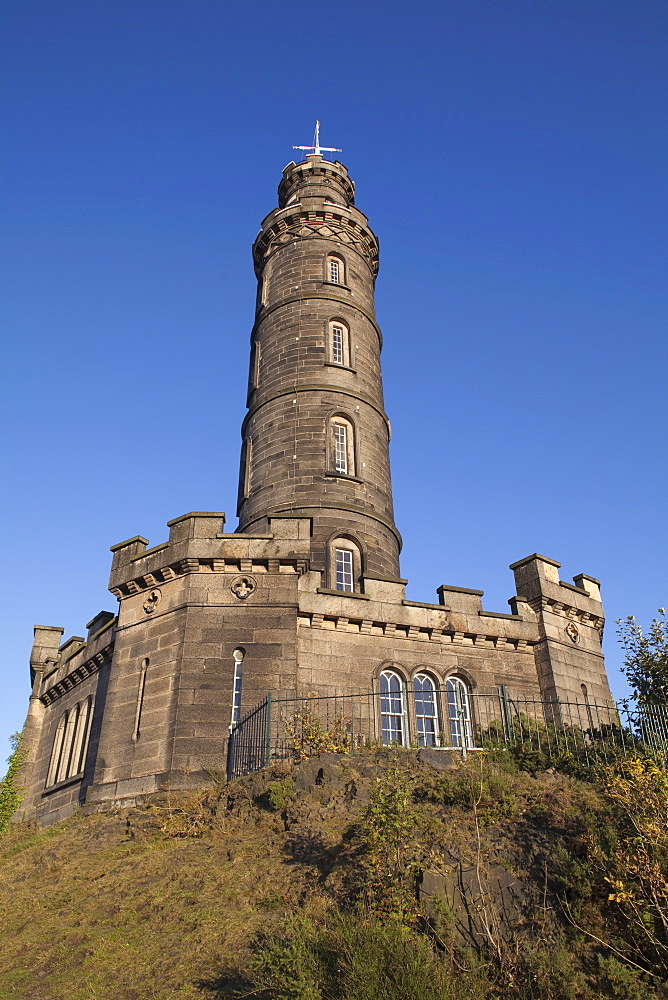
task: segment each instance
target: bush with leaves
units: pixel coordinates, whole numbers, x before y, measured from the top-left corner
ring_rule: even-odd
[[[626,761],[621,768],[607,769],[606,791],[616,806],[619,817],[619,837],[605,880],[610,889],[608,900],[619,908],[622,923],[626,929],[632,957],[635,962],[660,974],[668,981],[668,773],[652,759],[637,758]]]
[[[348,753],[353,747],[353,739],[348,731],[347,720],[342,713],[327,724],[308,707],[303,707],[298,709],[289,717],[283,721],[283,726],[293,758],[297,761],[305,760],[314,755],[330,752],[339,753]]]

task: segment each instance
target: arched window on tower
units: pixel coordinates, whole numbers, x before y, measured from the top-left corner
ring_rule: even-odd
[[[342,257],[336,254],[328,254],[326,260],[326,281],[335,284],[340,284],[345,285],[346,281],[345,263]]]
[[[346,324],[340,320],[333,320],[329,322],[328,339],[328,349],[327,353],[329,362],[332,364],[350,367],[350,337],[349,330]]]
[[[383,744],[397,743],[405,746],[407,734],[405,698],[403,681],[399,675],[391,670],[384,670],[380,676],[380,698],[381,732]]]
[[[418,745],[423,746],[439,746],[439,732],[438,711],[436,699],[436,689],[433,680],[427,674],[421,673],[415,676],[413,680],[413,687]]]
[[[331,589],[350,593],[358,591],[362,574],[362,560],[360,546],[350,538],[343,536],[339,536],[330,541],[328,548],[329,579],[328,584]]]
[[[259,382],[259,377],[261,357],[261,342],[255,339],[253,346],[252,374],[251,381],[251,389],[257,389]]]
[[[355,451],[354,428],[350,420],[337,414],[330,419],[329,430],[329,471],[342,475],[355,476]]]
[[[446,691],[450,742],[452,746],[469,749],[474,747],[471,718],[470,693],[467,684],[460,677],[452,676],[446,681]]]

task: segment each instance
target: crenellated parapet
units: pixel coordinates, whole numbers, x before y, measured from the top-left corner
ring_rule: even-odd
[[[192,512],[167,522],[170,529],[169,541],[147,548],[148,540],[138,536],[112,546],[113,557],[109,588],[119,601],[141,594],[147,594],[145,612],[151,614],[160,599],[150,594],[164,584],[169,584],[194,574],[294,573],[299,576],[309,568],[308,528],[300,531],[299,520],[309,523],[307,519],[287,519],[295,522],[291,538],[286,531],[286,518],[270,519],[270,529],[277,527],[268,534],[244,535],[223,532],[225,513]]]

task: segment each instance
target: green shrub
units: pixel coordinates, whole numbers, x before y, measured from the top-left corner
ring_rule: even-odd
[[[277,780],[270,783],[262,797],[269,807],[275,811],[281,811],[286,807],[292,796],[294,784],[292,778],[287,777],[281,780]]]
[[[8,759],[8,769],[4,778],[0,784],[0,832],[6,830],[14,814],[22,802],[22,795],[23,789],[17,783],[18,772],[27,755],[21,746],[22,740],[21,734],[15,732],[10,738],[10,743],[13,751]]]

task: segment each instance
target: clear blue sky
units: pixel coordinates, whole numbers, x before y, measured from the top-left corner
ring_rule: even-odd
[[[316,116],[322,120],[324,144],[342,146],[363,209],[382,242],[376,305],[386,341],[383,357],[387,409],[394,427],[392,454],[397,523],[405,538],[402,567],[412,599],[433,600],[439,583],[484,589],[487,609],[505,611],[514,586],[507,564],[537,550],[562,562],[564,580],[581,571],[601,578],[608,619],[605,642],[613,688],[623,693],[613,620],[634,612],[645,625],[668,598],[666,584],[666,66],[668,10],[663,0],[444,0],[433,2],[242,3],[225,0],[5,0],[2,9],[4,266],[2,310],[6,357],[2,404],[7,485],[3,500],[3,698],[0,707],[0,761],[8,733],[21,726],[28,698],[28,658],[34,623],[63,625],[66,636],[84,633],[85,621],[117,602],[106,590],[110,545],[138,533],[162,542],[167,520],[190,510],[226,510],[232,528],[255,287],[249,248],[263,216],[274,207],[278,180],[295,143],[310,143]]]

